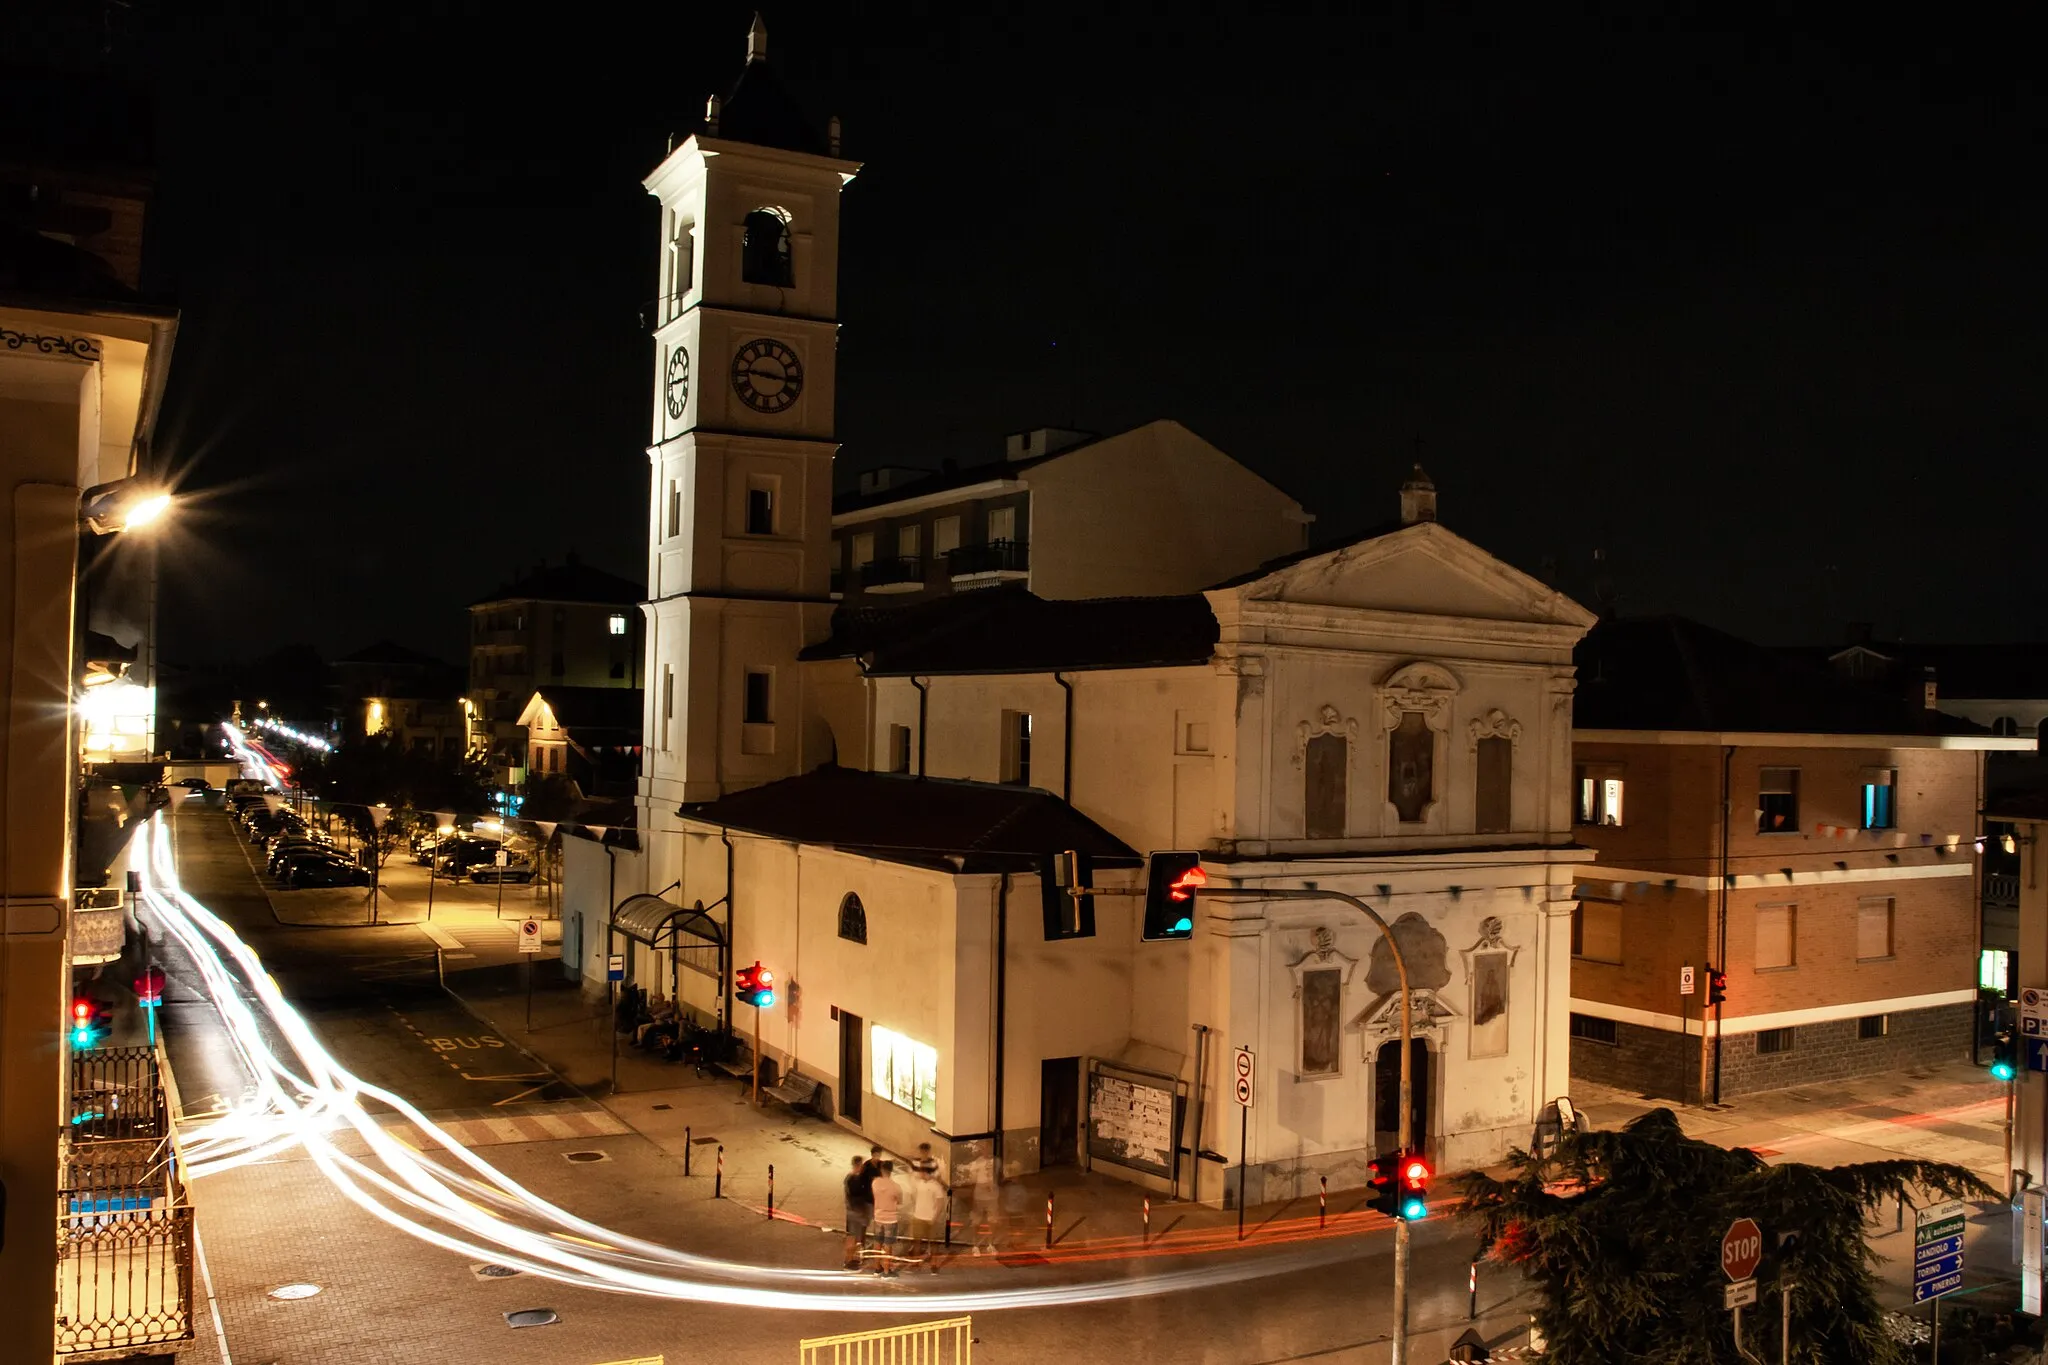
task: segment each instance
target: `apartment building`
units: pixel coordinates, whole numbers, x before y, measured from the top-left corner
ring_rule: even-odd
[[[1160,419],[1106,438],[1064,429],[1037,429],[1008,436],[1004,460],[932,471],[885,469],[864,474],[858,491],[834,499],[829,562],[834,593],[853,603],[899,603],[971,589],[1015,583],[1046,599],[1194,592],[1304,546],[1312,517],[1298,502],[1177,422]]]
[[[1573,747],[1574,824],[1580,841],[1596,849],[1596,862],[1582,871],[1572,929],[1572,1063],[1574,1075],[1691,1102],[1968,1056],[1978,978],[1979,809],[1986,755],[2034,745],[1681,618],[1602,621],[1579,647]],[[1709,1006],[1709,967],[1725,973],[1726,1002]]]

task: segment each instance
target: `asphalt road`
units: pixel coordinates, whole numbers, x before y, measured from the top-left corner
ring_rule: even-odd
[[[576,1093],[510,1040],[499,1036],[439,987],[435,949],[413,927],[296,927],[278,923],[252,855],[255,851],[225,811],[188,801],[171,821],[183,883],[189,891],[230,923],[250,944],[329,1049],[358,1076],[403,1095],[430,1113],[573,1098]],[[187,1110],[206,1110],[210,1096],[237,1099],[246,1082],[227,1046],[224,1029],[189,968],[172,957],[162,1023]]]

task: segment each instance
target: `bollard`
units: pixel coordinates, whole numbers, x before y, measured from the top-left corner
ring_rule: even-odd
[[[767,1197],[766,1211],[768,1219],[772,1221],[774,1217],[774,1166],[771,1162],[768,1166]]]
[[[1045,1244],[1046,1248],[1050,1249],[1053,1245],[1054,1227],[1054,1195],[1049,1192],[1046,1203]]]
[[[1150,1205],[1149,1194],[1143,1198],[1143,1231],[1140,1245],[1149,1245]]]
[[[1895,1232],[1902,1232],[1903,1228],[1903,1219],[1905,1208],[1905,1200],[1903,1195],[1901,1195],[1898,1202],[1897,1215],[1897,1220],[1895,1228]]]
[[[1326,1228],[1327,1224],[1327,1176],[1319,1177],[1319,1229]]]
[[[1468,1320],[1475,1321],[1477,1316],[1476,1289],[1477,1282],[1476,1278],[1477,1264],[1475,1260],[1468,1267]]]
[[[716,1169],[714,1179],[714,1199],[722,1198],[723,1156],[723,1148],[721,1143],[717,1148],[716,1157]]]
[[[686,1125],[686,1137],[684,1153],[684,1173],[687,1178],[691,1173],[691,1141],[692,1131],[690,1127]]]
[[[952,1245],[953,1221],[953,1195],[950,1188],[947,1192],[947,1199],[945,1213],[945,1232],[944,1245],[949,1249]]]

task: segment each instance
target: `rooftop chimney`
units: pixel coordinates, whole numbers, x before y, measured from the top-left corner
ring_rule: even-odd
[[[757,12],[750,27],[748,38],[747,59],[749,65],[767,60],[767,38],[765,22],[761,14]]]
[[[1419,464],[1414,465],[1411,476],[1400,489],[1401,521],[1404,526],[1421,522],[1434,522],[1438,519],[1437,506],[1437,492],[1433,482]]]

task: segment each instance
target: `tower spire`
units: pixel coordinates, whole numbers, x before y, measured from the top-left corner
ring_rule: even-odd
[[[747,61],[749,65],[767,60],[767,32],[763,17],[757,10],[748,34]]]

